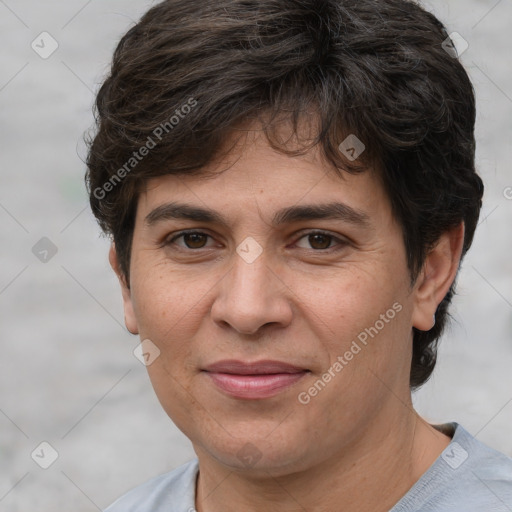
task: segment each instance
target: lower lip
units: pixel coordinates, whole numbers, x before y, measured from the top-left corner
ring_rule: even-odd
[[[305,372],[274,374],[256,375],[240,375],[211,372],[206,372],[213,382],[219,389],[232,397],[246,399],[262,399],[274,396],[288,388],[305,376],[309,372]]]

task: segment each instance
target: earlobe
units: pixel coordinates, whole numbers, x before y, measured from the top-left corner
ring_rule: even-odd
[[[127,284],[126,277],[123,273],[120,267],[116,249],[114,243],[112,243],[109,252],[109,261],[111,266],[118,278],[121,287],[123,302],[125,321],[126,327],[131,334],[139,334],[138,328],[131,295],[131,291]]]
[[[462,221],[458,226],[442,234],[436,245],[427,256],[422,269],[416,281],[413,292],[415,296],[412,323],[415,328],[422,331],[429,331],[435,324],[435,313],[439,305],[448,292],[457,274],[462,253],[464,238],[464,225]]]

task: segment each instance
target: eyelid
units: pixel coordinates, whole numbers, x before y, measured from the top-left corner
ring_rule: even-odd
[[[294,245],[301,239],[311,235],[317,235],[317,234],[326,236],[330,238],[334,241],[338,242],[336,245],[344,247],[350,243],[350,241],[344,237],[333,234],[331,232],[317,229],[311,229],[302,231],[296,234]],[[169,238],[167,238],[163,241],[162,246],[172,245],[178,239],[187,234],[196,234],[205,235],[213,240],[214,237],[207,232],[196,229],[189,229],[180,231],[174,234]],[[316,252],[326,252],[335,250],[335,246],[324,249],[304,249]],[[196,252],[202,249],[206,249],[209,247],[202,247],[198,249],[190,249],[185,247],[177,246],[182,249]]]
[[[203,230],[193,229],[189,229],[187,230],[183,230],[175,233],[171,236],[164,239],[161,245],[163,246],[172,245],[178,239],[185,235],[190,234],[194,234],[205,235],[213,240],[214,237],[207,232]],[[185,247],[180,247],[183,249],[193,251],[198,251],[205,248],[195,249],[189,249]]]
[[[304,237],[317,234],[321,235],[326,236],[337,242],[337,244],[331,247],[324,249],[304,249],[316,252],[326,252],[336,250],[336,246],[344,247],[350,244],[349,240],[345,237],[338,235],[332,233],[328,231],[317,229],[309,229],[298,233],[294,243],[295,244]]]

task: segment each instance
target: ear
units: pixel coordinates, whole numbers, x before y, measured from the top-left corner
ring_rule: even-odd
[[[413,292],[415,296],[412,322],[414,327],[422,331],[429,331],[435,324],[435,313],[438,306],[447,293],[455,278],[458,270],[462,252],[464,239],[464,223],[462,222],[457,226],[442,234],[436,245],[428,254],[422,269],[416,281]]]
[[[139,333],[131,296],[131,291],[127,283],[126,277],[120,267],[116,249],[114,244],[112,242],[109,253],[109,261],[112,268],[118,277],[121,288],[124,308],[125,324],[129,332],[133,334],[137,334]]]

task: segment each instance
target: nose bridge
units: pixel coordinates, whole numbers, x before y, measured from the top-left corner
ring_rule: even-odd
[[[227,323],[233,328],[240,332],[252,334],[265,324],[272,323],[287,324],[291,319],[291,308],[276,277],[269,267],[271,263],[270,259],[261,246],[254,240],[246,239],[237,247],[236,252],[233,256],[233,265],[227,276],[223,279],[219,293],[212,307],[212,317],[216,322]]]

